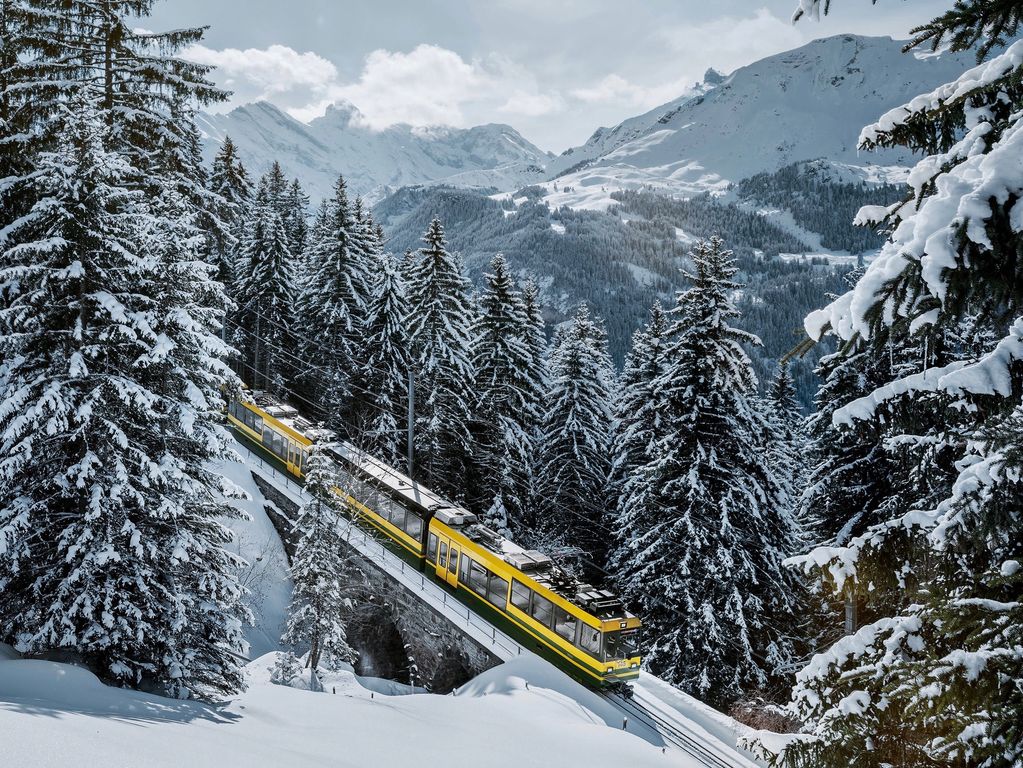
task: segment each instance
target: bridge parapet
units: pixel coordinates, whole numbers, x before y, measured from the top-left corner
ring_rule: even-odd
[[[518,644],[477,616],[419,570],[399,558],[354,526],[351,535],[342,539],[361,584],[348,585],[361,596],[348,625],[349,642],[361,653],[357,671],[361,674],[392,679],[425,687],[436,693],[446,693],[480,673],[523,651]],[[283,543],[290,560],[299,540],[294,524],[300,508],[302,491],[298,486],[267,466],[260,466],[260,458],[252,453],[249,458],[253,479],[266,500],[265,511]]]

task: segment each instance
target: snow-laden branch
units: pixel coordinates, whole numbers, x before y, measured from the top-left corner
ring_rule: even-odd
[[[858,141],[859,146],[876,144],[882,136],[905,124],[914,116],[939,109],[943,106],[967,97],[976,91],[999,81],[1016,68],[1023,65],[1023,40],[1014,43],[1002,54],[966,71],[954,81],[944,84],[925,94],[918,95],[907,103],[888,111],[874,123],[862,128]],[[801,0],[801,6],[817,6],[819,0]]]

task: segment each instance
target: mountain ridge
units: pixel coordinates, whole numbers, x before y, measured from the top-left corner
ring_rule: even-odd
[[[508,124],[492,123],[466,128],[441,126],[421,128],[399,123],[378,131],[364,126],[357,108],[349,103],[330,105],[324,115],[304,124],[268,102],[262,101],[240,106],[221,114],[202,113],[198,117],[205,160],[211,161],[225,136],[230,135],[246,165],[258,175],[275,159],[279,161],[289,175],[297,176],[312,199],[328,196],[339,173],[343,173],[354,192],[375,201],[401,186],[445,182],[467,187],[512,189],[544,179],[544,165],[552,156],[535,146]]]

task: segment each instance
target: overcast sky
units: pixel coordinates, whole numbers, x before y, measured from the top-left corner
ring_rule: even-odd
[[[557,152],[585,141],[596,127],[610,125],[675,98],[712,67],[726,73],[760,58],[798,46],[815,38],[847,32],[905,38],[909,29],[950,6],[951,0],[871,0],[834,0],[832,13],[820,21],[789,22],[796,0],[164,0],[142,26],[156,30],[195,25],[210,25],[204,44],[188,52],[190,57],[218,66],[214,79],[235,93],[229,106],[265,98],[305,122],[323,113],[329,103],[345,99],[357,105],[370,126],[380,127],[397,122],[467,126],[490,122],[509,123],[542,148]]]

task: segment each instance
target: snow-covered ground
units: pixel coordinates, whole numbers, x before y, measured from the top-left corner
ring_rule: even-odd
[[[10,649],[0,646],[0,764],[25,768],[72,765],[78,768],[186,766],[190,768],[237,766],[408,766],[426,764],[520,768],[527,766],[645,766],[689,768],[699,764],[678,752],[665,752],[633,734],[607,725],[610,714],[594,704],[603,702],[535,657],[524,657],[487,672],[452,695],[382,695],[350,673],[341,673],[327,682],[328,693],[316,693],[269,683],[273,654],[257,659],[248,666],[249,690],[220,705],[175,701],[144,693],[106,687],[84,669],[48,661],[12,659]]]
[[[249,602],[258,622],[247,634],[255,660],[247,666],[248,690],[221,705],[180,702],[148,694],[107,687],[86,670],[57,662],[21,659],[9,646],[0,645],[0,766],[170,766],[290,766],[405,765],[436,760],[450,766],[586,766],[619,765],[694,766],[700,763],[664,743],[658,733],[633,719],[623,732],[623,714],[613,703],[576,683],[528,651],[475,678],[449,697],[421,693],[393,681],[357,677],[351,670],[325,677],[326,695],[269,683],[291,589],[284,551],[263,508],[264,500],[249,472],[266,470],[256,464],[227,463],[216,468],[252,497],[237,503],[252,519],[231,523],[239,538],[239,550],[252,564],[245,580],[253,589]],[[749,765],[735,747],[754,732],[646,673],[637,687],[637,701],[678,726],[733,765]]]
[[[287,607],[292,593],[292,584],[288,571],[288,561],[281,541],[264,509],[265,500],[253,480],[248,466],[241,462],[222,462],[212,468],[249,494],[249,499],[231,499],[230,503],[244,511],[250,519],[231,520],[229,526],[236,534],[234,549],[250,564],[241,575],[241,581],[249,591],[246,601],[254,617],[254,626],[246,628],[245,636],[249,644],[249,657],[254,658],[279,649],[286,618]]]

